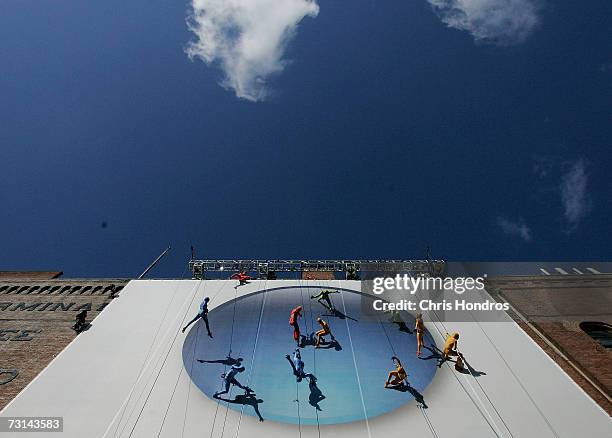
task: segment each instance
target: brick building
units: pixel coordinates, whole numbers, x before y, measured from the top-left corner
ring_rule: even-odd
[[[88,310],[87,322],[91,322],[119,293],[128,281],[119,279],[61,279],[62,272],[0,272],[0,410],[12,399],[55,357],[75,338],[76,334],[72,328],[76,314],[83,310]]]
[[[612,302],[612,274],[599,274],[593,275],[567,275],[501,276],[488,279],[487,291],[497,300],[507,301],[512,307],[510,314],[515,320],[563,370],[575,380],[608,414],[612,415]]]

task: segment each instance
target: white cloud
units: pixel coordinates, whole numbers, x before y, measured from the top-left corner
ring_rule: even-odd
[[[564,217],[568,226],[568,232],[572,232],[579,224],[582,219],[589,213],[591,206],[590,197],[587,189],[589,177],[586,160],[580,159],[573,163],[567,172],[562,176],[560,187],[561,198],[564,210]]]
[[[186,52],[192,58],[199,58],[208,64],[218,63],[222,69],[225,77],[221,85],[234,90],[236,96],[253,101],[263,100],[267,94],[266,81],[269,76],[281,72],[287,63],[283,56],[287,44],[295,34],[298,23],[306,16],[317,17],[319,10],[316,0],[192,0],[192,13],[188,21],[190,29],[196,36],[196,40],[190,43]]]
[[[535,0],[428,0],[440,18],[447,26],[457,29],[467,31],[472,34],[476,42],[487,42],[502,45],[510,45],[523,42],[533,31],[539,22],[538,14],[539,10]]]
[[[506,234],[519,237],[523,240],[527,242],[532,240],[531,231],[529,227],[524,223],[522,219],[517,222],[515,222],[503,217],[497,217],[497,223],[501,230]]]

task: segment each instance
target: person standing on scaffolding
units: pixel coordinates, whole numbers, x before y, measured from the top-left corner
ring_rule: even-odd
[[[198,313],[186,326],[182,328],[183,334],[187,328],[193,323],[200,319],[200,318],[204,320],[209,338],[213,338],[212,334],[210,330],[208,318],[208,311],[209,313],[208,307],[209,297],[205,297],[203,301],[200,305],[200,308]]]

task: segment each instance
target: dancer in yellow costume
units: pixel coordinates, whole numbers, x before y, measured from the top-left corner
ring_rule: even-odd
[[[388,377],[385,384],[385,388],[388,388],[390,386],[397,386],[401,385],[405,382],[407,378],[407,374],[399,358],[393,355],[392,359],[395,366],[395,370],[389,372]]]
[[[420,312],[416,317],[415,330],[417,341],[417,351],[416,355],[420,357],[421,351],[421,349],[423,345],[424,334],[425,330],[424,325],[422,318],[422,314]]]
[[[321,325],[322,329],[316,332],[316,336],[317,340],[315,346],[315,348],[319,348],[321,341],[325,341],[324,336],[329,335],[331,335],[332,342],[335,338],[331,332],[331,330],[329,324],[321,318],[319,318],[321,317],[317,318],[317,322]]]
[[[449,336],[447,332],[447,338],[445,342],[443,353],[444,353],[443,360],[448,360],[452,352],[453,353],[457,353],[457,346],[459,337],[459,333],[455,332],[450,335]]]

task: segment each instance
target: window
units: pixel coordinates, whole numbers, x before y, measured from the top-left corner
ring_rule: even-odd
[[[612,350],[612,325],[606,323],[600,322],[583,322],[578,326],[593,339],[604,347]]]

